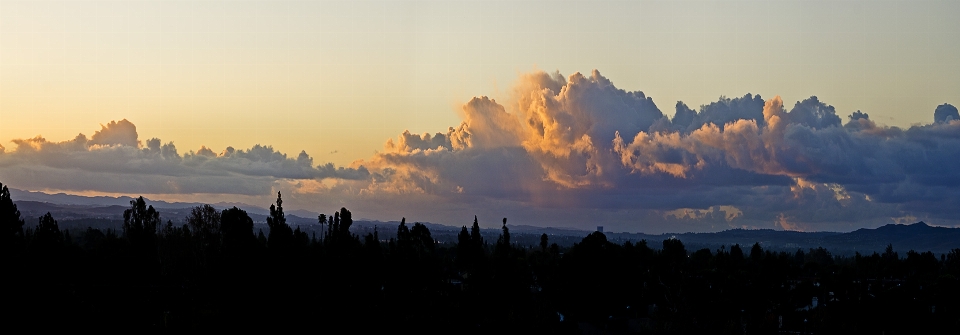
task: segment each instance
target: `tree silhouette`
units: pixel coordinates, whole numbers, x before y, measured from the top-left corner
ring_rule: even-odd
[[[275,206],[272,204],[269,209],[270,215],[266,218],[266,222],[270,230],[267,241],[267,245],[270,249],[278,251],[285,250],[292,247],[293,239],[293,231],[290,226],[286,223],[285,215],[283,211],[281,194],[279,191]]]
[[[342,207],[339,212],[340,216],[340,224],[339,229],[342,234],[349,236],[349,230],[353,222],[352,217],[352,213],[348,210],[346,208]]]
[[[159,255],[157,247],[157,230],[161,225],[160,213],[156,211],[152,205],[147,206],[142,196],[130,201],[132,207],[125,210],[123,214],[124,219],[123,228],[123,235],[131,244],[133,252],[131,256],[140,259],[140,263],[145,266],[149,263],[145,260],[149,259],[154,263]],[[141,271],[149,271],[148,267],[144,267]]]
[[[763,252],[762,248],[759,243],[760,242],[757,242],[752,246],[750,254],[751,261],[755,262],[759,262],[763,257]]]
[[[160,260],[160,268],[163,275],[195,278],[194,274],[203,269],[206,264],[205,260],[198,245],[192,235],[188,224],[177,226],[169,219],[160,232],[158,239],[158,252]]]
[[[733,264],[737,266],[741,264],[744,259],[744,255],[741,246],[738,244],[733,244],[735,245],[731,246],[729,254],[730,254],[730,259]]]
[[[323,230],[323,229],[327,224],[327,219],[325,214],[319,214],[318,217],[318,221],[321,226],[321,234],[322,234],[320,239],[322,244],[326,236],[324,231]]]
[[[478,223],[477,216],[475,216],[471,230],[471,239],[473,243],[477,246],[482,247],[484,244],[480,229]]]
[[[435,243],[428,228],[424,225],[416,221],[410,233],[411,242],[415,251],[419,258],[427,257],[428,255],[432,255],[434,251]]]
[[[584,237],[580,243],[576,243],[563,258],[561,262],[561,284],[564,300],[561,304],[564,314],[588,319],[608,316],[612,307],[619,285],[614,285],[613,280],[626,280],[621,276],[617,276],[621,263],[618,258],[619,250],[617,245],[608,241],[604,233],[596,231]]]
[[[48,211],[44,216],[40,217],[39,222],[34,232],[35,242],[42,247],[47,248],[53,248],[51,247],[62,245],[64,241],[64,237],[60,230],[57,222]]]
[[[164,272],[173,271],[170,267],[175,265],[164,262],[164,258],[169,259],[176,258],[181,254],[185,253],[184,249],[169,249],[161,250],[158,238],[158,229],[162,227],[161,215],[152,205],[148,207],[142,196],[130,201],[131,207],[123,211],[123,237],[116,248],[123,251],[119,256],[118,261],[122,262],[124,270],[120,272],[123,276],[121,280],[129,285],[134,283],[143,284],[155,283]],[[177,251],[172,253],[167,251]]]
[[[470,272],[474,272],[478,270],[483,262],[486,255],[484,241],[479,226],[477,216],[475,216],[469,235],[466,232],[466,227],[463,228],[458,236],[458,261],[461,265],[461,269]]]
[[[0,183],[0,244],[6,249],[13,249],[18,242],[22,242],[24,235],[23,228],[24,222],[16,205],[13,202],[8,187]],[[4,250],[5,253],[11,250]]]
[[[229,257],[249,255],[255,247],[256,243],[256,238],[253,234],[253,221],[245,211],[236,207],[232,207],[223,211],[220,215],[222,235],[222,252]]]
[[[381,246],[380,244],[378,230],[375,226],[373,233],[369,233],[364,236],[364,244],[365,254],[368,260],[373,260],[377,263],[381,262],[382,254]]]
[[[164,331],[219,329],[234,327],[301,327],[310,321],[334,327],[381,319],[373,332],[421,331],[442,328],[469,333],[514,332],[543,333],[762,333],[847,330],[857,333],[906,332],[910,326],[925,334],[957,325],[960,308],[960,248],[939,257],[930,252],[907,251],[902,260],[890,245],[885,252],[849,259],[820,248],[790,252],[763,249],[757,242],[747,251],[739,245],[722,247],[714,253],[704,247],[689,255],[680,239],[668,238],[656,252],[643,241],[615,244],[600,232],[591,233],[569,248],[550,243],[553,236],[510,233],[505,220],[496,245],[484,245],[477,218],[457,231],[431,230],[420,222],[408,226],[403,218],[388,249],[383,247],[376,228],[361,240],[351,234],[352,214],[345,208],[319,219],[330,232],[328,243],[304,242],[316,226],[300,226],[290,233],[289,245],[277,234],[269,247],[263,231],[254,238],[253,221],[245,211],[235,207],[219,212],[207,205],[194,208],[181,224],[169,221],[156,233],[159,258],[142,257],[144,239],[160,216],[141,200],[125,211],[124,240],[110,230],[87,229],[79,234],[76,245],[66,244],[68,219],[57,222],[50,213],[39,218],[38,225],[23,229],[24,253],[2,258],[9,289],[0,294],[2,304],[20,312],[6,313],[8,323],[38,325],[55,319],[77,329],[104,327],[94,321],[110,315],[120,322],[107,327]],[[288,228],[279,195],[268,219],[275,234]],[[6,191],[0,197],[7,218],[14,207]],[[807,309],[813,296],[822,302],[816,309]],[[456,247],[442,242],[456,232]],[[539,236],[540,248],[524,248]],[[198,246],[218,246],[205,255]],[[115,289],[103,290],[105,282]]]
[[[509,232],[509,229],[506,225],[507,218],[503,218],[503,224],[501,230],[502,231],[498,238],[497,242],[494,248],[494,257],[498,259],[502,259],[508,257],[510,257],[513,252],[513,248],[511,244],[511,236]]]
[[[411,247],[411,240],[412,240],[409,229],[405,223],[405,216],[398,225],[396,236],[397,234],[396,240],[397,248],[400,252],[402,254],[409,248]]]
[[[123,217],[124,217],[123,230],[124,235],[134,243],[139,243],[155,239],[157,229],[160,225],[160,215],[151,205],[147,206],[142,196],[130,202],[132,208],[124,210]]]
[[[191,208],[191,212],[187,218],[187,222],[192,232],[192,240],[195,251],[197,255],[196,261],[203,265],[207,263],[212,256],[219,254],[221,243],[221,213],[208,204]]]
[[[456,248],[456,258],[455,260],[459,269],[463,270],[467,268],[471,262],[471,255],[470,255],[472,248],[471,237],[466,226],[462,226],[461,230],[458,234],[458,242]]]
[[[267,244],[267,238],[261,229],[258,230],[257,239],[258,243],[261,247],[265,247]]]
[[[673,265],[677,265],[685,263],[687,256],[687,252],[682,242],[679,239],[671,238],[663,241],[662,257],[663,257],[665,261]]]
[[[499,240],[498,239],[498,244],[501,244],[505,246],[510,246],[510,240],[511,238],[508,227],[506,226],[507,218],[503,218],[502,233]]]

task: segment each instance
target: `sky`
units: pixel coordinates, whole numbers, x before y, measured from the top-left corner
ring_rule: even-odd
[[[328,213],[345,206],[361,218],[469,224],[474,214],[493,228],[506,216],[515,224],[651,232],[717,231],[731,228],[842,231],[923,220],[933,225],[960,226],[960,126],[949,104],[960,104],[960,1],[102,1],[0,1],[0,182],[17,189],[89,195],[139,195],[171,201],[238,202],[268,206],[282,191],[286,207]]]

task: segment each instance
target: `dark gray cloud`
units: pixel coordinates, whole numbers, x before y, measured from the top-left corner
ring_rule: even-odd
[[[934,114],[934,123],[943,123],[948,122],[952,120],[960,120],[960,113],[958,113],[958,109],[954,106],[950,104],[942,104],[937,107]]]
[[[840,117],[836,115],[835,108],[820,101],[816,96],[813,96],[797,103],[786,116],[787,122],[794,124],[806,126],[815,129],[822,129],[830,127],[836,127],[841,125]]]
[[[761,128],[764,124],[763,112],[764,100],[758,95],[755,96],[749,93],[741,97],[730,99],[731,98],[721,97],[715,102],[701,106],[699,113],[695,110],[691,109],[681,102],[677,102],[676,112],[672,120],[675,129],[684,133],[688,133],[701,127],[706,124],[712,124],[716,125],[722,129],[728,123],[739,120],[754,120]]]

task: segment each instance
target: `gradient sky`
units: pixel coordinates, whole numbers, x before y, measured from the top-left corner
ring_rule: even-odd
[[[205,147],[219,154],[226,148],[249,149],[260,143],[294,159],[304,150],[314,166],[331,162],[337,167],[384,166],[387,139],[399,142],[398,133],[445,133],[471,118],[465,106],[475,97],[487,96],[511,109],[531,73],[559,71],[564,79],[578,72],[589,78],[603,78],[626,92],[642,91],[666,117],[673,117],[677,100],[696,110],[723,97],[735,98],[750,93],[768,100],[780,95],[785,109],[814,95],[845,122],[858,109],[881,127],[919,127],[933,123],[933,110],[943,103],[960,104],[960,1],[188,1],[0,1],[0,143],[10,155],[19,144],[10,141],[41,136],[50,143],[66,143],[82,133],[89,137],[111,121],[129,120],[143,149],[151,137],[174,143],[181,156]],[[636,203],[615,207],[581,203],[582,212],[603,211],[618,228],[631,231],[708,230],[739,226],[788,229],[789,213],[769,211],[744,224],[731,223],[728,210],[718,225],[646,226],[629,218],[639,216],[664,217],[671,210],[718,209],[733,204],[695,202],[690,195],[677,202],[648,208],[660,214],[630,212]],[[547,206],[528,190],[523,196],[489,192],[450,204],[447,215],[423,208],[417,221],[447,221],[479,211],[494,216],[524,216],[508,211]],[[33,163],[63,170],[49,161],[25,159],[0,166],[0,182],[17,188],[89,194],[122,194],[135,191],[120,187],[96,189],[80,184],[45,182],[46,176],[13,171]],[[842,227],[814,218],[806,229],[845,230],[891,222],[893,217],[934,217],[933,224],[954,225],[947,215],[903,206],[891,195],[892,213],[882,218],[847,218]],[[794,178],[796,186],[811,177],[824,185],[847,185],[848,180],[791,170],[787,172],[745,168],[752,173]],[[534,158],[544,169],[537,178],[569,192],[599,182],[551,177],[544,159]],[[362,217],[392,219],[393,211],[411,205],[392,197],[397,207],[351,209]],[[225,186],[204,193],[225,194],[224,198],[263,202],[277,187],[236,196]],[[584,226],[593,215],[540,223],[532,213],[526,224]],[[155,198],[204,199],[197,192],[157,190]],[[650,189],[604,185],[606,195]],[[894,191],[862,188],[856,193],[876,198]],[[302,199],[296,206],[321,212],[334,209],[310,208],[322,201]],[[312,183],[323,184],[342,175],[308,176]],[[342,191],[356,196],[371,189],[355,186]],[[296,184],[301,176],[267,174]],[[626,161],[620,167],[638,173],[642,170]],[[636,133],[624,134],[625,149]],[[952,202],[957,188],[946,189]],[[158,171],[159,176],[182,175]],[[590,76],[595,68],[603,77]]]

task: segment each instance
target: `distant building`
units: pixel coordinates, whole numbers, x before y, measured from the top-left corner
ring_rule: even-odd
[[[603,230],[603,226],[597,226],[597,232],[599,232],[603,233],[604,229]]]

